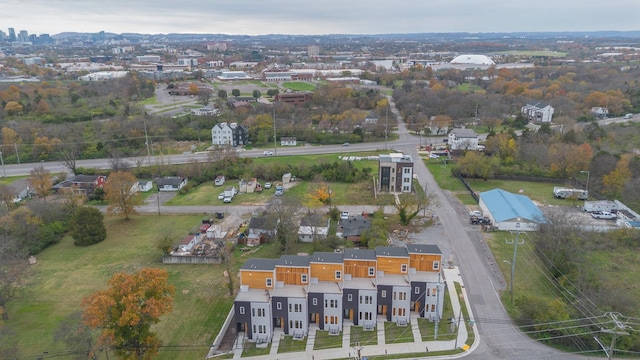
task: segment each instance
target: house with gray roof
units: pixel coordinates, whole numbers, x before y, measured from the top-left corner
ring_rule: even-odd
[[[328,234],[330,224],[329,219],[319,214],[307,214],[301,218],[300,224],[298,232],[299,240],[302,242],[313,242],[314,240],[318,240],[325,239]]]
[[[156,184],[158,188],[158,191],[169,191],[173,192],[181,190],[187,184],[188,180],[186,177],[170,176],[155,179]]]
[[[354,243],[360,243],[360,238],[363,232],[371,228],[371,221],[366,216],[358,215],[355,216],[351,216],[347,219],[341,219],[338,225],[338,228],[336,234],[337,236],[345,239],[350,241]]]
[[[477,133],[471,129],[467,129],[455,128],[448,134],[448,144],[451,150],[476,150],[478,146],[478,141],[479,137]]]

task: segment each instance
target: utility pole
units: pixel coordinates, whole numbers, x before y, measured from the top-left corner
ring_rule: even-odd
[[[0,161],[2,166],[3,176],[4,177],[6,178],[6,171],[4,162],[3,157],[3,153],[1,149],[0,152]]]
[[[605,346],[598,337],[594,336],[594,340],[600,345],[607,356],[607,359],[613,359],[613,355],[615,348],[616,341],[619,336],[626,336],[630,335],[628,331],[623,331],[629,327],[618,319],[619,313],[607,313],[611,318],[615,326],[613,329],[601,329],[601,332],[612,335],[611,344],[608,348]]]
[[[276,118],[275,114],[276,114],[275,108],[275,104],[274,103],[273,114],[273,127],[274,145],[274,156],[277,156],[277,147],[276,130]]]
[[[388,129],[388,119],[389,105],[387,105],[386,111],[385,128],[385,150],[387,149],[387,145]]]
[[[14,147],[17,159],[17,163],[20,164],[20,160],[19,153],[18,149],[17,142],[14,141]]]
[[[506,244],[514,244],[514,249],[513,258],[511,264],[511,270],[510,293],[511,303],[513,306],[514,300],[514,277],[516,261],[517,251],[518,245],[524,244],[524,239],[520,240],[519,235],[524,232],[520,230],[521,222],[519,217],[515,225],[516,229],[515,234],[515,240],[506,239]]]
[[[145,138],[145,143],[147,150],[148,165],[151,166],[150,153],[150,147],[147,130],[146,124],[146,120],[144,116],[143,117],[144,130]]]
[[[440,318],[439,313],[440,307],[439,309],[440,288],[441,276],[441,272],[439,272],[438,275],[438,282],[436,285],[436,316],[434,332],[434,340],[437,340],[438,335],[439,319]]]

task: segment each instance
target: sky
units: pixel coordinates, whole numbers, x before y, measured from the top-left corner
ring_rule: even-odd
[[[161,34],[172,33],[202,33],[240,35],[285,34],[299,35],[469,32],[474,33],[515,32],[640,30],[640,0],[408,0],[383,1],[377,0],[160,0],[3,0],[0,15],[0,29],[6,33],[9,27],[37,34],[47,33],[53,35],[62,32],[96,32]]]

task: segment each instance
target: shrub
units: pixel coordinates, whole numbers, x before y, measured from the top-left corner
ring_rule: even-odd
[[[74,213],[70,221],[71,236],[73,237],[75,245],[84,246],[95,244],[104,240],[107,234],[106,231],[103,214],[97,209],[90,207],[79,207]]]

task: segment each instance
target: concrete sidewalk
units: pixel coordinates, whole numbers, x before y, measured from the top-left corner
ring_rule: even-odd
[[[457,330],[457,338],[453,340],[443,340],[423,341],[418,326],[417,316],[412,314],[410,325],[416,342],[410,343],[385,344],[384,331],[377,331],[378,345],[361,346],[360,351],[360,357],[364,358],[368,356],[413,353],[423,353],[425,357],[430,353],[458,348],[468,347],[468,350],[459,354],[442,356],[442,358],[457,358],[467,355],[476,348],[479,340],[477,331],[474,325],[475,340],[474,344],[466,344],[468,334],[465,322],[469,320],[458,318],[462,314],[460,301],[455,289],[456,282],[460,285],[463,299],[467,299],[467,297],[458,268],[444,269],[443,274],[450,295],[452,310],[455,315],[454,322],[460,325]],[[316,360],[354,358],[358,356],[356,348],[350,347],[350,322],[346,320],[343,326],[343,347],[331,349],[313,350],[313,343],[317,328],[310,329],[305,352],[277,353],[280,334],[277,339],[274,338],[269,355],[242,358],[244,359],[259,360]],[[468,314],[472,317],[471,309],[468,305],[468,300],[465,300]],[[384,328],[384,323],[378,322],[377,326]],[[238,358],[238,352],[234,350],[234,358]]]

